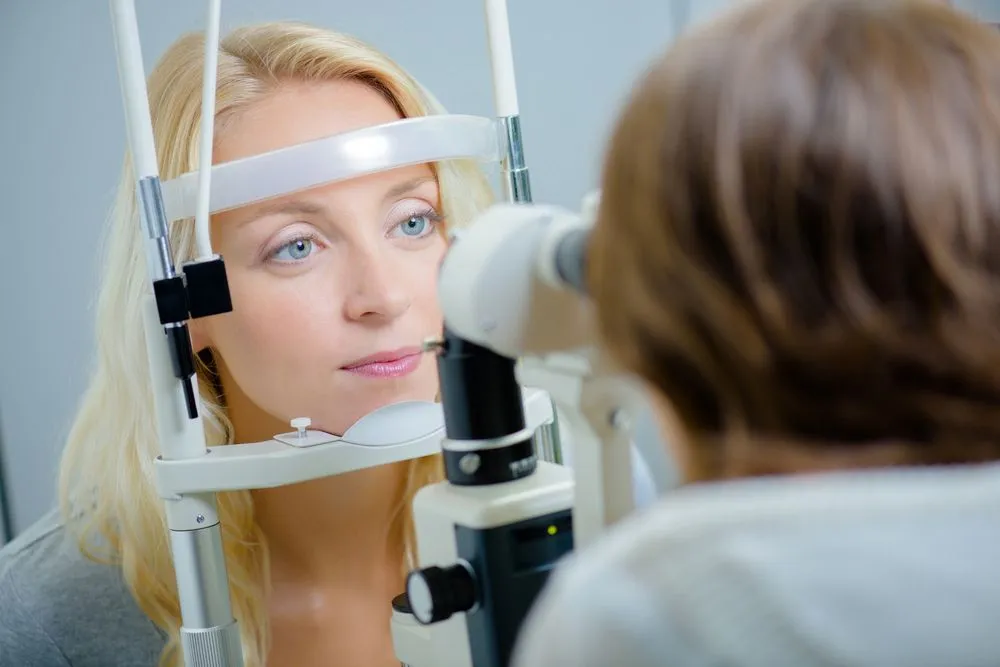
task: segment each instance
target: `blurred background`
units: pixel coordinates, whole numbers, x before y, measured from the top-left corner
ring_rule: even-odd
[[[123,160],[125,137],[108,2],[100,0],[0,0],[0,200],[6,213],[0,219],[0,453],[0,545],[54,506],[56,463],[74,411],[90,371],[93,346],[92,308],[98,277],[97,246]],[[636,76],[683,28],[707,19],[737,0],[508,0],[526,154],[535,201],[577,208],[581,197],[595,186],[603,144],[611,122]],[[494,114],[482,0],[337,0],[223,0],[222,31],[257,21],[295,19],[349,32],[373,44],[405,66],[454,113]],[[204,0],[136,1],[147,72],[171,42],[185,32],[203,28]],[[671,484],[672,470],[648,418],[639,424],[638,443],[662,489]],[[1000,22],[1000,0],[957,0],[953,3],[985,20]]]

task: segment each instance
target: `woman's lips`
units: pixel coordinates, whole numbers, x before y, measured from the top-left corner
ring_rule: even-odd
[[[423,354],[420,348],[404,348],[397,350],[378,353],[361,359],[344,366],[343,370],[360,376],[374,378],[396,378],[405,376],[415,371],[419,366],[422,360]]]

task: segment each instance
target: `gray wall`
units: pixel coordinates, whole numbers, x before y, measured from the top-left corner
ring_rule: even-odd
[[[98,235],[112,195],[124,149],[123,123],[107,0],[0,0],[0,200],[5,208],[0,246],[0,440],[5,446],[7,489],[15,531],[20,531],[53,505],[56,458],[87,376],[93,343],[91,305],[96,284]],[[674,36],[671,9],[683,16],[684,0],[509,0],[509,6],[527,153],[536,200],[573,206],[596,182],[596,167],[608,125],[637,72]],[[307,0],[229,0],[223,3],[223,29],[247,22],[292,18],[337,28],[367,39],[402,62],[454,112],[491,115],[492,105],[481,2],[473,0],[369,0],[362,2]],[[147,69],[180,32],[202,27],[203,0],[137,0]],[[731,0],[691,0],[694,22],[716,12]],[[1000,18],[1000,0],[957,3]],[[649,423],[642,425],[644,445],[655,451]]]

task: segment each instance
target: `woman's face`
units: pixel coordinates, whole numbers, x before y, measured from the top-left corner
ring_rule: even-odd
[[[309,416],[315,428],[339,434],[372,409],[400,400],[433,400],[438,386],[434,357],[419,354],[421,340],[441,333],[441,317],[436,298],[436,277],[446,245],[441,229],[439,192],[431,167],[422,164],[323,186],[215,215],[212,226],[213,249],[225,259],[234,311],[208,320],[194,331],[197,347],[211,347],[230,382],[259,410],[284,423],[295,416]],[[218,135],[214,161],[225,162],[338,133],[397,120],[397,112],[377,91],[356,81],[286,85],[234,118]]]

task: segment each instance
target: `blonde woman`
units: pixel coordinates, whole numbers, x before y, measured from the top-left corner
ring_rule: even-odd
[[[226,260],[235,311],[194,324],[191,337],[200,358],[199,379],[209,445],[263,440],[287,430],[290,417],[310,414],[315,428],[340,434],[359,417],[388,402],[406,399],[434,400],[437,388],[436,366],[409,346],[441,331],[434,284],[448,225],[464,222],[491,200],[487,182],[472,164],[456,163],[407,167],[338,183],[216,215],[212,223],[213,246]],[[0,664],[4,667],[179,666],[179,608],[163,510],[151,477],[157,442],[139,303],[149,288],[131,172],[126,165],[110,225],[97,318],[97,365],[66,446],[61,473],[61,510],[25,532],[0,556]],[[404,575],[414,547],[408,504],[418,487],[441,478],[437,456],[276,489],[220,495],[220,510],[233,604],[248,667],[386,667],[396,664],[389,632],[390,600],[404,589]],[[219,57],[215,161],[224,162],[345,131],[437,111],[435,105],[407,73],[381,53],[348,36],[299,24],[275,23],[239,29],[222,40]],[[203,56],[202,36],[192,34],[172,44],[151,75],[148,86],[161,173],[164,181],[196,169]],[[195,256],[194,225],[188,220],[171,228],[177,265]]]

